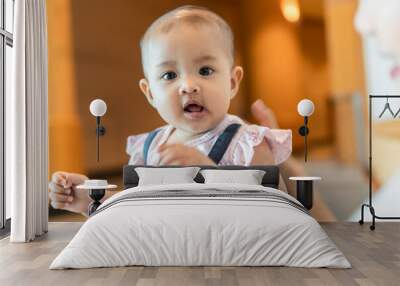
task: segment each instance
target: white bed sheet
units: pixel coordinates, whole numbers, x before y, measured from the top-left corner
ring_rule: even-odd
[[[350,264],[342,253],[330,239],[315,219],[298,208],[278,200],[272,199],[237,197],[198,197],[146,198],[118,201],[122,198],[140,192],[169,191],[174,190],[206,192],[210,190],[227,191],[262,191],[269,195],[285,198],[294,203],[301,204],[292,197],[276,189],[261,186],[230,184],[202,184],[193,183],[161,186],[144,186],[128,189],[117,194],[105,201],[98,209],[98,213],[88,219],[71,241],[50,265],[50,269],[106,267],[135,265],[156,266],[278,266],[351,268]]]

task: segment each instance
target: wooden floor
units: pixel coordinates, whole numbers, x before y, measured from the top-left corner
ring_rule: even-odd
[[[49,264],[74,235],[82,224],[81,222],[64,223],[60,222],[54,222],[49,224],[49,233],[43,237],[31,243],[23,244],[10,244],[8,237],[0,241],[0,286],[35,285],[138,285],[142,286],[151,285],[165,285],[169,286],[188,285],[254,285],[258,286],[265,285],[380,285],[388,286],[393,285],[400,285],[400,223],[388,222],[378,222],[376,231],[370,231],[367,225],[360,226],[356,223],[339,223],[321,224],[327,233],[344,253],[354,267],[348,270],[334,269],[314,269],[279,267],[129,267],[74,270],[48,270]]]

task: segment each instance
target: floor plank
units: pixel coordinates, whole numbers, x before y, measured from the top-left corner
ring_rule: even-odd
[[[375,231],[370,231],[367,225],[360,226],[356,223],[329,223],[321,224],[330,237],[344,253],[352,264],[353,269],[316,269],[281,267],[145,267],[141,266],[76,270],[64,270],[50,271],[48,267],[57,254],[64,248],[81,226],[83,222],[50,222],[49,227],[49,232],[31,243],[10,243],[8,238],[0,240],[0,286],[11,285],[105,285],[168,286],[191,285],[197,286],[221,285],[236,286],[293,285],[383,285],[387,286],[400,285],[400,222],[379,222]]]

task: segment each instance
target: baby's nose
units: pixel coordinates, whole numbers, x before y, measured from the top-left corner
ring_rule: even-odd
[[[181,95],[194,93],[198,93],[200,90],[199,86],[194,82],[190,81],[185,81],[181,86],[179,90],[179,92]]]

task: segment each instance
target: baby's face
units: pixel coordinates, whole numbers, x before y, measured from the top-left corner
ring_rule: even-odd
[[[191,134],[198,134],[214,128],[224,117],[228,110],[231,98],[236,94],[242,75],[242,69],[238,67],[232,68],[228,46],[225,42],[221,32],[214,28],[206,25],[196,26],[178,24],[166,33],[153,36],[148,43],[145,56],[145,66],[147,79],[140,80],[140,86],[149,101],[158,111],[160,115],[167,123],[172,125],[176,128]]]

